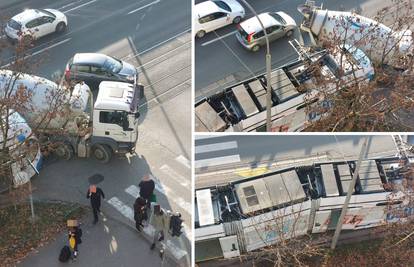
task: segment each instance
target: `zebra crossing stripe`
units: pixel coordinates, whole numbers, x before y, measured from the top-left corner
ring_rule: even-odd
[[[186,201],[182,198],[177,196],[170,199],[177,205],[187,212],[191,213],[192,207],[191,203],[190,203]],[[166,196],[174,192],[170,188],[163,186],[156,182],[155,185],[155,190]],[[125,189],[125,192],[132,196],[132,197],[137,198],[139,195],[139,189],[136,185],[132,185]]]
[[[209,167],[214,166],[232,163],[235,163],[240,162],[240,157],[237,153],[237,155],[233,155],[220,157],[204,159],[195,161],[195,168]]]
[[[182,155],[181,155],[177,157],[176,156],[175,160],[185,166],[186,168],[191,169],[191,164],[189,160]]]
[[[195,146],[195,154],[206,153],[216,151],[227,150],[234,149],[238,147],[238,145],[236,141],[228,141],[230,142],[213,143],[215,144],[199,145]]]
[[[186,187],[189,185],[189,184],[186,178],[180,175],[175,171],[167,165],[162,165],[160,169],[162,171],[167,175],[179,183],[181,186]]]
[[[134,217],[133,215],[134,213],[132,209],[116,197],[113,197],[106,202],[108,203],[121,213],[123,215],[129,219],[133,221],[134,221]]]

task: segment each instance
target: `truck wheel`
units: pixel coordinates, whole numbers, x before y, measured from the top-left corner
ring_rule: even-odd
[[[66,143],[62,143],[58,145],[54,152],[58,157],[63,159],[65,160],[69,160],[73,158],[74,154],[74,150],[72,146],[70,144]]]
[[[106,145],[96,144],[98,145],[95,145],[93,150],[93,154],[96,160],[100,162],[105,164],[109,162],[111,160],[112,156],[112,152],[111,148]]]

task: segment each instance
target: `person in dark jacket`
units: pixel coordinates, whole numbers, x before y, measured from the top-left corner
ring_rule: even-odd
[[[140,190],[140,196],[146,200],[149,205],[151,198],[155,188],[155,184],[153,180],[148,176],[150,175],[144,175],[143,179],[142,180],[139,184]]]
[[[143,226],[144,228],[143,221],[148,219],[147,214],[146,205],[147,203],[145,199],[141,197],[138,197],[135,202],[134,205],[134,219],[136,223],[136,229],[140,232]]]
[[[105,196],[103,192],[100,188],[95,185],[91,185],[88,190],[87,192],[87,196],[85,196],[89,199],[90,198],[91,205],[93,210],[94,220],[93,224],[96,224],[98,221],[98,212],[100,212],[101,198],[105,198]]]

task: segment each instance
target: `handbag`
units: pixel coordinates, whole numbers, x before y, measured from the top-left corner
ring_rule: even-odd
[[[150,198],[150,202],[152,203],[153,202],[157,202],[157,199],[155,194],[153,192]]]

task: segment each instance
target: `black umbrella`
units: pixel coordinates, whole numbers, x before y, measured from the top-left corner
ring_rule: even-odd
[[[89,183],[92,184],[97,184],[103,181],[104,180],[104,176],[100,174],[95,174],[91,176],[88,179]]]

